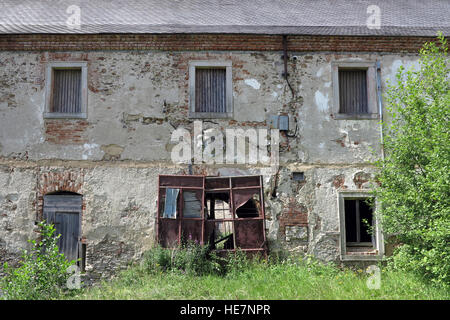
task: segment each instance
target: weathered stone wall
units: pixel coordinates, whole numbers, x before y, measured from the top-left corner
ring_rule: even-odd
[[[214,119],[203,122],[203,129],[254,128],[269,128],[269,115],[286,114],[290,117],[290,136],[280,133],[280,170],[278,175],[270,175],[262,166],[226,165],[193,165],[193,172],[212,175],[263,174],[265,187],[266,227],[271,249],[283,248],[314,255],[326,261],[339,259],[339,238],[338,190],[360,190],[369,188],[368,180],[375,170],[371,164],[380,154],[380,134],[377,120],[334,120],[331,62],[344,60],[363,61],[380,60],[383,90],[400,65],[413,65],[417,59],[417,55],[409,54],[356,52],[352,53],[291,51],[288,66],[293,95],[282,76],[283,64],[280,51],[104,51],[24,52],[0,51],[0,252],[2,261],[13,260],[27,244],[25,240],[35,237],[35,222],[42,213],[42,198],[47,193],[60,190],[76,192],[83,195],[82,236],[87,246],[87,270],[95,277],[107,276],[131,260],[136,259],[154,243],[158,174],[188,173],[187,165],[175,165],[171,162],[170,153],[175,144],[169,140],[175,128],[185,128],[193,133],[193,119],[188,119],[188,63],[193,60],[219,60],[232,62],[234,117],[230,119]],[[45,64],[49,61],[88,61],[88,119],[82,120],[44,119],[45,87]],[[293,171],[304,172],[305,181],[292,181]]]
[[[415,56],[360,54],[343,54],[321,53],[297,55],[295,61],[291,59],[289,65],[290,81],[295,93],[294,99],[285,81],[281,76],[283,69],[280,53],[242,52],[100,52],[78,53],[22,53],[0,52],[1,70],[0,104],[1,136],[0,156],[12,159],[121,160],[158,161],[170,159],[170,151],[174,144],[169,141],[174,128],[183,127],[192,131],[193,121],[188,118],[188,62],[192,60],[230,60],[233,64],[233,92],[234,118],[204,123],[204,129],[215,127],[221,129],[242,127],[267,128],[269,116],[282,113],[291,115],[291,135],[295,130],[294,116],[297,120],[298,133],[296,138],[281,137],[281,161],[316,163],[363,163],[373,160],[372,151],[379,153],[379,127],[376,120],[333,120],[331,62],[342,60],[381,60],[383,80],[391,78],[399,65],[411,63]],[[88,120],[44,119],[45,62],[62,61],[88,61]],[[292,51],[291,56],[298,54]]]

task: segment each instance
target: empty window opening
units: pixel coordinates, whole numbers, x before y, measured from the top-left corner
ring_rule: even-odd
[[[237,207],[236,213],[238,218],[243,218],[258,217],[260,214],[260,204],[259,197],[256,193],[252,198],[246,201],[243,205],[238,208]]]
[[[346,235],[345,233],[347,247],[363,246],[368,247],[374,247],[375,241],[373,234],[373,211],[369,204],[366,201],[366,199],[345,199],[344,203],[345,209],[345,227]]]
[[[206,193],[205,200],[206,198],[206,204],[208,215],[208,219],[232,219],[231,208],[229,202],[229,193],[219,192],[221,193]]]
[[[346,114],[366,114],[369,112],[368,107],[367,78],[367,70],[361,69],[339,69],[338,73],[339,83],[339,113]]]
[[[296,181],[303,181],[305,180],[304,173],[305,172],[293,172],[292,175],[293,180]]]
[[[207,222],[210,227],[207,231],[209,235],[209,245],[212,249],[219,250],[230,250],[234,249],[234,229],[232,221],[209,221]]]

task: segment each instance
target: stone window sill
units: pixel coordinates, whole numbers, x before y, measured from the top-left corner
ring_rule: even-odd
[[[334,114],[334,119],[339,120],[377,120],[380,118],[379,117],[378,113],[364,114],[344,114],[340,113],[338,114]]]
[[[44,119],[85,119],[87,118],[87,114],[85,113],[57,113],[48,112],[44,113]]]

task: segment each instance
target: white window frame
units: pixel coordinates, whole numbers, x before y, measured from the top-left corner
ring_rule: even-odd
[[[379,113],[377,103],[376,62],[374,61],[334,61],[332,64],[332,75],[333,97],[333,111],[334,119],[338,120],[343,119],[354,120],[365,119],[369,120],[373,119],[375,120],[379,119]],[[344,70],[346,69],[351,70],[366,70],[366,77],[368,105],[368,114],[352,114],[340,113],[339,84],[339,69]]]
[[[56,118],[69,119],[73,118],[78,119],[83,119],[87,118],[87,62],[65,62],[48,62],[46,66],[46,74],[45,97],[45,107],[44,118]],[[53,71],[60,69],[76,69],[74,68],[81,69],[81,113],[65,113],[51,112],[52,95],[53,85]]]
[[[211,61],[207,60],[205,61],[190,61],[189,64],[189,118],[211,119],[218,118],[233,118],[233,100],[232,73],[232,61]],[[226,112],[195,112],[195,87],[196,69],[201,68],[215,68],[213,67],[224,68],[226,71]]]
[[[375,246],[372,248],[377,251],[377,255],[369,254],[354,254],[356,253],[348,254],[347,252],[345,218],[345,199],[351,200],[373,198],[373,196],[367,191],[362,191],[342,190],[338,192],[338,204],[340,228],[340,255],[341,261],[377,261],[382,259],[384,255],[384,240],[379,219],[378,212],[380,206],[379,202],[375,199],[375,207],[373,213],[373,217],[375,229]]]

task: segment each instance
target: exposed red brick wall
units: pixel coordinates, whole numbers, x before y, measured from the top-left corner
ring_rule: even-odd
[[[43,199],[44,195],[60,191],[66,191],[81,194],[84,181],[84,174],[82,169],[69,169],[62,168],[60,169],[42,169],[38,176],[37,186],[37,209],[38,219],[42,219],[43,209]],[[82,213],[85,209],[85,202],[83,197]]]
[[[60,144],[85,144],[88,140],[85,132],[89,124],[86,120],[79,120],[57,119],[45,119],[45,133],[46,141],[51,143]]]
[[[285,234],[286,226],[308,226],[308,210],[304,204],[299,203],[293,198],[291,198],[287,207],[283,211],[279,218],[279,230],[281,234]]]
[[[38,174],[37,189],[37,209],[38,219],[42,218],[44,206],[44,195],[55,192],[62,191],[67,191],[82,194],[82,189],[84,181],[84,174],[82,169],[74,169],[68,170],[63,168],[61,169],[45,169]],[[85,209],[85,202],[83,197],[82,213]]]
[[[369,181],[370,181],[371,177],[372,176],[368,173],[363,172],[359,172],[357,173],[356,173],[353,180],[358,189],[361,189],[363,184],[364,184]]]
[[[338,175],[333,178],[333,183],[332,181],[333,186],[337,189],[341,188],[345,189],[348,188],[344,185],[345,181],[345,175],[343,174],[339,174],[341,175]]]
[[[78,51],[101,50],[163,50],[167,51],[190,50],[235,50],[264,51],[282,51],[282,35],[217,34],[118,34],[79,35],[25,34],[23,35],[0,35],[0,50],[56,51],[54,50]],[[324,51],[377,52],[418,52],[424,42],[435,40],[435,38],[425,37],[364,36],[331,36],[293,35],[288,37],[288,51]]]

